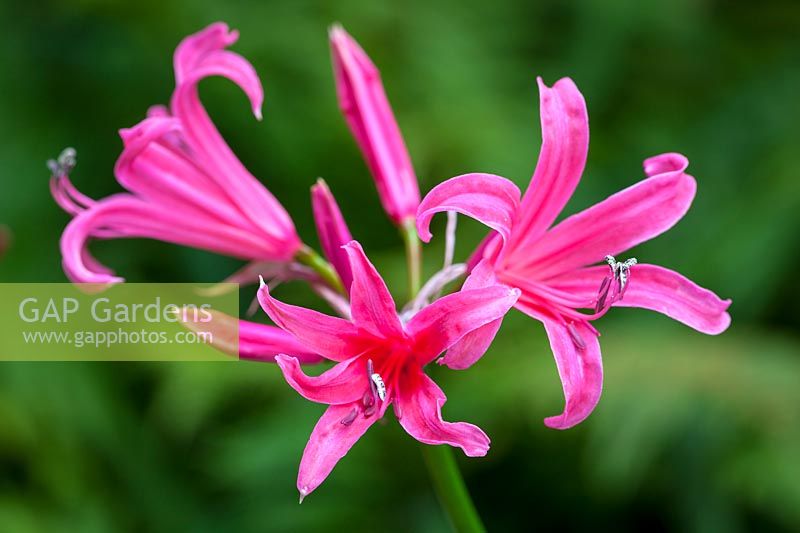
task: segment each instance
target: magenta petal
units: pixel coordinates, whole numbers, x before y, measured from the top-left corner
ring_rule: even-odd
[[[258,300],[264,310],[278,326],[294,335],[300,343],[308,349],[334,361],[343,361],[361,353],[365,347],[360,340],[357,329],[351,322],[297,306],[286,304],[272,298],[266,285],[262,285],[258,292]]]
[[[362,402],[358,402],[350,404],[330,406],[319,420],[314,429],[305,448],[300,465],[297,483],[297,487],[301,495],[301,500],[317,488],[327,477],[339,461],[366,431],[379,417],[374,415],[369,417],[363,416],[359,411]],[[341,422],[344,420],[349,420],[354,410],[356,410],[356,415],[348,425]]]
[[[464,422],[451,423],[442,420],[441,409],[446,401],[446,396],[433,380],[420,371],[417,375],[408,377],[408,381],[399,388],[395,408],[400,424],[414,438],[423,443],[433,445],[446,444],[461,448],[468,457],[484,456],[488,452],[490,441],[487,435],[477,426]]]
[[[239,161],[218,132],[199,99],[197,85],[202,79],[212,76],[226,77],[241,87],[250,99],[254,113],[259,119],[263,93],[260,81],[251,64],[237,54],[224,50],[238,39],[238,33],[229,30],[225,24],[217,23],[183,40],[176,50],[174,59],[177,85],[171,100],[171,109],[174,116],[180,120],[186,141],[198,162],[219,184],[254,226],[273,238],[284,242],[282,259],[290,259],[300,246],[292,221],[282,206],[275,198]]]
[[[684,167],[646,179],[563,221],[549,231],[531,248],[514,252],[518,262],[518,268],[533,268],[538,278],[543,279],[602,261],[605,255],[615,255],[666,231],[679,221],[688,210],[695,195],[696,185],[694,178],[684,173]]]
[[[383,88],[378,70],[354,39],[342,27],[334,26],[330,33],[333,66],[339,105],[374,178],[382,205],[392,221],[398,225],[415,214],[419,203],[419,190],[415,174],[401,133]]]
[[[538,239],[553,223],[572,195],[582,176],[588,152],[589,138],[588,115],[584,98],[571,79],[563,78],[549,88],[538,78],[540,93],[540,112],[543,142],[534,175],[522,201],[521,216],[516,228],[512,248],[517,248]]]
[[[555,429],[567,429],[578,424],[589,416],[597,404],[601,395],[603,378],[601,354],[598,337],[585,323],[573,323],[574,334],[570,334],[568,326],[564,324],[546,320],[544,324],[556,362],[564,393],[566,404],[562,414],[544,419],[545,425]],[[577,335],[582,347],[577,344],[574,336]]]
[[[414,354],[423,366],[454,344],[466,334],[500,318],[512,307],[519,297],[521,291],[500,285],[496,285],[489,287],[462,291],[444,297],[427,306],[413,317],[406,326],[406,330],[414,341]]]
[[[350,264],[347,253],[342,247],[351,241],[352,237],[336,201],[326,183],[321,178],[311,189],[313,211],[316,227],[322,250],[340,277],[344,286],[349,290],[353,279]]]
[[[417,212],[417,230],[420,237],[424,242],[429,242],[432,236],[429,229],[430,222],[434,214],[447,211],[454,211],[473,218],[496,230],[506,241],[509,237],[516,212],[519,206],[520,192],[516,185],[505,178],[491,174],[473,173],[455,177],[439,184],[428,193],[421,203]]]
[[[293,357],[302,364],[310,364],[323,362],[324,358],[313,352],[297,341],[293,335],[277,327],[247,321],[239,319],[239,358],[257,361],[274,362],[277,354],[285,354]]]
[[[346,361],[339,363],[320,375],[315,377],[308,376],[300,369],[300,363],[297,358],[284,355],[277,355],[276,361],[289,385],[305,398],[315,402],[336,405],[350,403],[362,398],[365,391],[369,389],[366,365],[361,358],[357,356]]]
[[[465,335],[452,346],[448,350],[438,363],[447,366],[452,369],[462,370],[468,368],[483,356],[493,341],[502,323],[502,317],[483,326]],[[463,285],[462,290],[481,288],[497,284],[492,265],[489,261],[483,260],[474,268]]]
[[[344,247],[349,257],[353,278],[350,291],[351,305],[351,312],[354,323],[376,336],[387,338],[399,338],[404,336],[402,325],[397,314],[395,303],[385,283],[375,268],[366,256],[360,244],[356,241],[352,241]]]
[[[677,272],[656,265],[638,264],[632,268],[628,284],[623,299],[615,302],[613,306],[645,308],[662,313],[699,331],[708,334],[718,334],[726,330],[730,323],[731,318],[727,312],[732,300],[723,300],[710,290],[700,287]],[[598,288],[604,276],[608,275],[608,268],[603,266],[581,269],[554,279],[550,282],[554,287],[571,293],[588,301],[596,297]]]

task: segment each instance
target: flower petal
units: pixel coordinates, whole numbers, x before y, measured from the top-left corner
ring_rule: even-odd
[[[661,313],[706,334],[719,334],[726,330],[730,323],[730,315],[726,312],[732,300],[723,300],[710,290],[700,287],[677,272],[656,265],[638,264],[630,270],[630,276],[624,297],[612,305],[619,307],[636,307],[648,309]],[[602,280],[609,272],[606,266],[580,269],[551,280],[549,284],[559,289],[590,301],[597,296],[597,292]]]
[[[263,309],[278,326],[292,334],[306,348],[327,358],[336,361],[344,361],[363,352],[365,348],[365,343],[359,336],[356,326],[350,322],[339,318],[333,317],[308,309],[283,303],[271,297],[269,290],[265,284],[258,290],[258,299]]]
[[[487,435],[477,426],[464,422],[450,423],[442,420],[441,409],[446,401],[446,396],[433,380],[419,370],[410,370],[415,374],[408,375],[397,392],[395,411],[400,424],[413,437],[424,444],[435,445],[446,444],[461,448],[468,457],[477,457],[486,455],[490,446],[490,441]]]
[[[580,180],[584,169],[588,151],[589,139],[588,115],[584,98],[572,80],[568,78],[561,79],[549,89],[540,78],[536,78],[540,92],[540,112],[543,142],[534,175],[522,201],[520,214],[510,246],[515,249],[533,242],[543,235],[555,220],[572,195]]]
[[[399,338],[404,336],[393,298],[380,275],[366,256],[360,244],[356,241],[352,241],[343,247],[348,255],[353,277],[353,281],[350,289],[351,311],[354,323],[376,336],[387,338]]]
[[[310,351],[298,342],[291,334],[277,327],[247,321],[236,318],[215,310],[209,310],[213,319],[204,321],[190,309],[186,309],[178,315],[179,322],[189,330],[196,332],[207,332],[212,334],[212,346],[227,354],[244,359],[265,362],[275,362],[275,356],[279,354],[289,354],[304,364],[323,362],[322,357]]]
[[[650,177],[563,221],[546,233],[534,246],[519,250],[507,256],[510,267],[516,270],[531,269],[540,280],[601,261],[606,254],[615,255],[666,231],[678,222],[688,210],[695,195],[696,185],[694,178],[684,173],[685,164],[670,171]]]
[[[399,225],[407,218],[414,216],[420,199],[417,181],[403,138],[383,88],[378,70],[354,39],[341,26],[334,26],[330,32],[332,58],[339,105],[374,178],[382,205],[392,221]]]
[[[308,376],[300,369],[300,362],[297,358],[279,354],[275,359],[289,385],[305,398],[315,402],[336,405],[351,403],[362,398],[365,391],[369,389],[369,380],[366,367],[361,357],[357,356],[334,366],[320,375],[314,377]]]
[[[419,236],[425,242],[429,242],[432,237],[429,228],[433,215],[440,212],[454,211],[473,218],[496,230],[506,241],[509,237],[519,205],[520,193],[516,185],[505,178],[491,174],[473,173],[454,177],[436,186],[425,196],[418,209],[416,223]]]
[[[324,180],[320,179],[311,189],[312,203],[314,218],[322,250],[340,277],[344,286],[349,290],[353,280],[350,264],[347,253],[342,247],[351,241],[352,237],[336,201]]]
[[[520,290],[498,285],[484,288],[465,290],[441,298],[417,313],[406,326],[406,330],[414,340],[414,352],[421,365],[427,364],[467,334],[502,317],[514,305],[520,294]]]
[[[340,405],[331,405],[319,420],[314,429],[305,448],[300,465],[297,483],[297,487],[301,495],[301,500],[317,488],[327,477],[336,465],[347,453],[356,442],[379,417],[374,415],[369,417],[363,416],[360,412],[360,402],[350,404]],[[342,422],[352,416],[353,410],[356,410],[356,415],[348,425]]]
[[[588,417],[598,403],[602,390],[603,373],[599,341],[595,333],[584,323],[573,323],[574,333],[570,333],[568,325],[545,319],[544,324],[556,362],[566,402],[564,410],[561,415],[545,418],[545,425],[555,429],[567,429],[576,425]]]
[[[171,100],[171,110],[174,116],[180,120],[186,141],[198,163],[213,177],[255,227],[267,234],[284,241],[283,258],[290,259],[300,246],[292,221],[282,206],[275,198],[239,161],[218,132],[199,99],[197,84],[203,79],[212,76],[221,76],[229,79],[242,88],[250,100],[254,114],[260,119],[263,94],[261,83],[252,65],[239,55],[224,49],[238,40],[238,33],[229,30],[226,24],[216,23],[199,32],[184,39],[176,50],[174,60],[177,85]]]
[[[485,325],[465,335],[447,350],[446,354],[438,360],[439,364],[448,366],[449,368],[459,370],[468,368],[483,356],[493,341],[502,323],[502,317]],[[492,265],[488,260],[482,260],[472,271],[464,283],[462,290],[467,290],[491,286],[498,283],[496,279]]]

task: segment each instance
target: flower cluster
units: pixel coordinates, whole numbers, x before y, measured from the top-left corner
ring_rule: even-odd
[[[490,438],[472,423],[443,421],[441,410],[447,397],[423,370],[433,360],[454,369],[467,369],[485,354],[512,306],[545,325],[567,401],[562,413],[544,420],[548,426],[564,430],[586,419],[599,401],[603,377],[598,330],[591,324],[617,305],[655,310],[706,334],[718,334],[729,326],[728,302],[667,268],[614,257],[666,231],[682,218],[693,200],[697,183],[686,171],[688,159],[673,152],[645,160],[645,179],[581,212],[554,224],[581,179],[588,152],[588,116],[583,96],[568,77],[549,87],[539,80],[542,144],[538,163],[525,195],[510,180],[490,174],[467,174],[447,180],[432,189],[422,201],[409,154],[385,94],[377,69],[357,43],[338,25],[329,32],[339,105],[375,181],[381,203],[391,221],[404,229],[415,225],[420,239],[430,241],[429,222],[437,212],[449,213],[445,264],[400,312],[381,276],[352,235],[327,184],[320,180],[311,189],[313,211],[324,259],[299,239],[292,221],[277,199],[243,166],[220,135],[198,97],[198,82],[213,75],[230,79],[244,91],[258,120],[264,93],[253,66],[229,48],[239,36],[219,22],[183,40],[173,56],[176,84],[169,107],[154,106],[137,126],[120,131],[124,147],[113,172],[126,191],[97,201],[79,192],[68,178],[75,165],[75,150],[68,149],[50,163],[52,193],[57,203],[73,217],[60,239],[65,273],[75,282],[105,285],[123,281],[88,252],[89,240],[143,237],[194,247],[250,261],[228,280],[245,283],[260,278],[257,300],[276,327],[239,320],[238,356],[277,363],[289,385],[305,398],[328,406],[312,433],[300,464],[298,487],[302,498],[319,486],[349,449],[391,406],[400,425],[419,442],[460,447],[468,457],[486,455]],[[269,293],[275,283],[288,279],[306,280],[341,316],[331,316],[278,301]],[[492,230],[465,264],[452,264],[455,212],[475,218]],[[336,363],[317,377],[304,374],[301,363]],[[467,273],[461,289],[443,296],[446,286]]]

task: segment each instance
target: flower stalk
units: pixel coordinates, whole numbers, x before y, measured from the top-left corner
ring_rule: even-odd
[[[482,532],[486,530],[470,496],[450,446],[442,445],[421,445],[422,453],[437,497],[454,529],[458,532]],[[409,219],[401,227],[401,233],[405,244],[408,276],[409,300],[414,300],[421,287],[421,249],[413,218]]]
[[[308,246],[304,245],[300,249],[295,256],[295,260],[299,263],[308,267],[315,271],[320,277],[330,288],[343,295],[347,294],[343,284],[340,278],[329,262]]]

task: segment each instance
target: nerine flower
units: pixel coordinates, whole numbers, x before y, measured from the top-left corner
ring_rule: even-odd
[[[400,225],[414,218],[420,199],[417,181],[407,149],[382,85],[379,72],[365,52],[343,28],[337,25],[330,30],[330,39],[334,72],[339,105],[372,174],[377,187],[380,200],[389,217],[395,224]]]
[[[689,161],[675,152],[646,159],[643,166],[647,178],[599,203],[552,226],[581,179],[588,151],[589,128],[585,100],[571,79],[564,78],[548,89],[539,78],[543,141],[538,163],[529,187],[521,201],[519,189],[508,179],[488,174],[468,174],[450,179],[434,188],[421,202],[416,223],[422,241],[430,241],[429,221],[436,212],[453,211],[473,217],[495,230],[477,250],[473,270],[464,287],[468,289],[501,283],[523,291],[515,307],[544,324],[562,382],[566,403],[563,414],[545,419],[546,426],[565,430],[588,417],[600,398],[603,378],[599,334],[591,323],[602,316],[613,306],[640,307],[660,312],[706,334],[719,334],[730,325],[729,303],[670,269],[650,264],[637,264],[635,260],[617,261],[615,256],[670,229],[688,210],[696,192],[695,178],[685,173]],[[450,350],[440,362],[454,368],[466,368],[482,356],[500,325],[499,319],[468,336]],[[608,265],[592,266],[604,260]]]
[[[65,151],[58,161],[50,161],[52,194],[59,205],[74,217],[65,230],[61,240],[64,268],[69,278],[76,282],[108,284],[123,281],[91,257],[87,249],[89,238],[110,239],[132,237],[150,238],[207,250],[244,259],[285,262],[291,260],[302,246],[291,219],[277,200],[240,162],[222,138],[199,99],[198,83],[206,77],[222,76],[236,83],[249,98],[254,115],[260,120],[263,95],[261,83],[252,65],[241,56],[226,49],[238,40],[238,34],[220,22],[182,40],[174,53],[176,85],[169,109],[157,106],[150,109],[148,117],[134,127],[119,131],[125,147],[115,166],[116,179],[129,191],[96,201],[80,193],[67,177],[75,162],[75,151]]]
[[[263,283],[258,295],[263,309],[278,326],[289,332],[310,351],[337,362],[335,366],[315,378],[303,373],[297,358],[279,354],[276,359],[289,385],[307,399],[329,405],[312,432],[301,461],[297,484],[302,498],[315,489],[369,427],[383,416],[391,404],[401,425],[411,436],[426,444],[447,444],[459,447],[469,456],[484,456],[489,449],[489,439],[478,427],[464,422],[450,423],[442,420],[441,409],[446,400],[444,393],[423,371],[423,367],[469,332],[503,316],[519,297],[519,290],[497,285],[455,293],[440,299],[420,311],[404,325],[397,314],[394,301],[382,279],[357,242],[353,241],[344,247],[349,260],[352,279],[350,290],[352,320],[337,318],[275,300]]]

